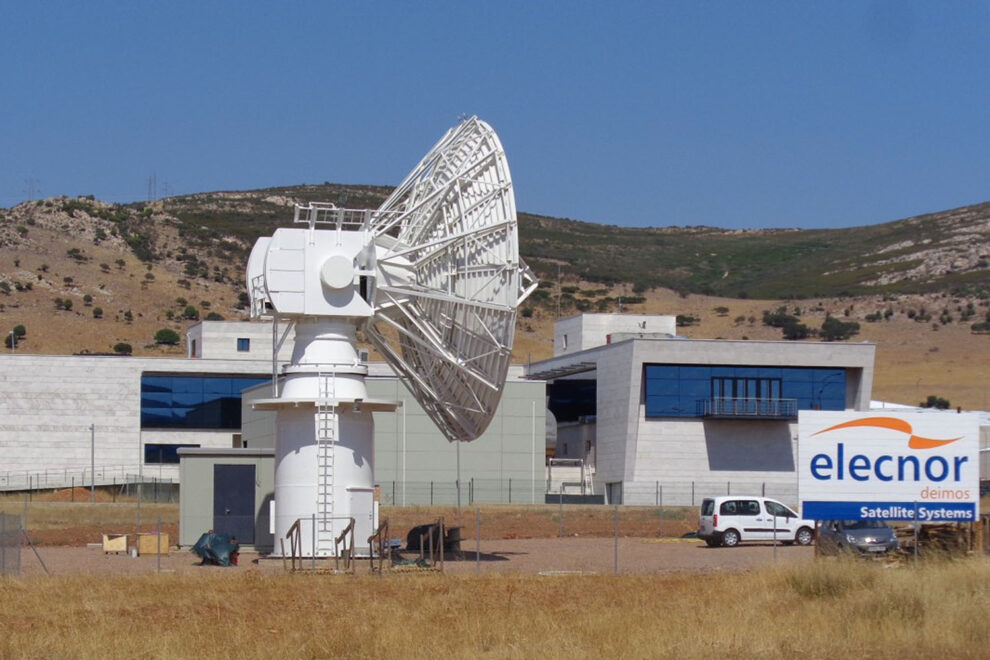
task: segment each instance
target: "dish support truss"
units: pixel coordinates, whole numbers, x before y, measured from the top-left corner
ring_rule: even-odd
[[[473,441],[487,428],[500,398],[511,357],[517,307],[536,287],[538,282],[519,257],[517,217],[510,173],[502,144],[489,125],[473,116],[452,129],[434,146],[373,216],[371,229],[375,236],[379,276],[376,285],[376,312],[364,328],[372,342],[405,379],[418,402],[450,441]]]

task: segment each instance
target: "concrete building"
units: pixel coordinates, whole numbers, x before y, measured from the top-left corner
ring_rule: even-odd
[[[270,380],[270,360],[158,358],[145,357],[32,355],[17,353],[0,357],[0,488],[21,488],[90,483],[91,464],[95,464],[97,485],[141,478],[178,479],[178,447],[231,448],[239,443],[241,389]]]
[[[272,327],[264,323],[202,322],[189,330],[187,358],[34,355],[19,353],[0,354],[0,491],[92,484],[102,485],[156,481],[179,481],[181,468],[184,488],[190,490],[182,505],[182,543],[196,541],[206,518],[213,518],[214,470],[230,465],[255,465],[258,485],[267,483],[273,434],[273,414],[254,412],[241,396],[266,396],[272,386]],[[374,362],[369,365],[369,392],[372,397],[404,402],[397,413],[376,413],[375,464],[383,502],[413,504],[453,504],[477,501],[543,501],[545,391],[543,383],[522,379],[521,367],[513,367],[492,423],[480,439],[459,447],[446,441],[388,366]],[[271,493],[256,493],[254,518],[259,530],[266,529],[264,502]],[[280,328],[279,361],[287,359],[293,348],[291,332],[283,339]]]
[[[668,338],[676,336],[676,317],[663,315],[642,315],[626,314],[586,313],[557,320],[554,325],[554,338],[555,356],[570,354],[596,347],[633,338]]]
[[[558,422],[557,450],[570,458],[582,458],[595,470],[595,481],[603,485],[608,503],[691,505],[706,495],[729,492],[765,492],[792,502],[796,497],[796,466],[797,412],[803,409],[842,410],[869,410],[876,346],[869,343],[834,343],[765,341],[692,340],[661,336],[670,326],[672,317],[639,317],[647,336],[617,336],[619,325],[596,318],[579,324],[575,318],[562,320],[554,336],[569,338],[555,347],[555,357],[527,366],[527,377],[548,381],[548,407]]]

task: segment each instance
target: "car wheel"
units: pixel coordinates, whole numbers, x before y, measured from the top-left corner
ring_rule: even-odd
[[[812,530],[806,527],[801,527],[798,531],[794,540],[799,544],[805,546],[811,545],[814,540],[814,534]]]
[[[738,532],[733,529],[729,529],[724,532],[722,536],[722,545],[726,547],[734,547],[738,545],[740,541],[740,537]]]

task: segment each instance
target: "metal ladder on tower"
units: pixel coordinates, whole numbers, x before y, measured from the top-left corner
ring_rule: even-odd
[[[317,556],[328,556],[334,554],[334,476],[335,447],[337,432],[337,417],[334,398],[335,391],[335,374],[320,372],[318,376],[319,380],[319,399],[316,405],[316,430],[317,470],[315,547]]]

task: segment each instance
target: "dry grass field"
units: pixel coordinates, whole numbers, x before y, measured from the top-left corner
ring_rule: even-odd
[[[174,570],[154,574],[154,558],[105,557],[98,549],[79,549],[105,564],[99,572],[62,565],[52,578],[33,570],[27,577],[0,579],[0,658],[193,658],[205,654],[241,658],[405,657],[586,658],[613,657],[833,657],[841,655],[916,658],[934,657],[982,658],[990,656],[990,630],[984,621],[990,608],[990,560],[985,556],[894,565],[833,559],[812,561],[807,548],[780,548],[780,557],[769,547],[711,549],[694,542],[657,543],[659,511],[649,507],[620,507],[623,561],[631,561],[632,552],[705,555],[708,569],[631,571],[612,576],[606,567],[595,575],[487,571],[475,576],[470,561],[447,572],[339,575],[286,572],[247,561],[235,569],[200,569],[184,550],[169,558]],[[610,551],[611,539],[574,539],[613,535],[615,509],[608,507],[564,507],[566,539],[558,539],[557,508],[516,506],[481,507],[483,536],[497,544],[537,544],[547,562],[581,547]],[[26,507],[31,534],[87,530],[75,544],[94,542],[102,528],[135,526],[136,503],[32,502]],[[383,508],[397,532],[439,516],[457,522],[453,508]],[[676,536],[695,525],[696,510],[666,510],[663,536]],[[159,517],[170,526],[177,521],[177,505],[142,505],[143,528],[152,527]],[[24,514],[21,498],[0,498],[0,512]],[[474,509],[461,511],[468,539],[474,531]],[[725,561],[748,558],[733,569]],[[52,558],[57,548],[40,548]]]
[[[129,578],[86,576],[0,580],[0,658],[187,658],[218,655],[235,658],[405,657],[585,658],[728,657],[834,657],[838,656],[986,658],[990,649],[990,633],[985,620],[990,604],[990,560],[974,559],[893,570],[863,562],[825,562],[739,573],[614,576],[505,576],[459,577],[435,574],[377,576],[265,575],[258,571],[198,576],[164,574]]]

